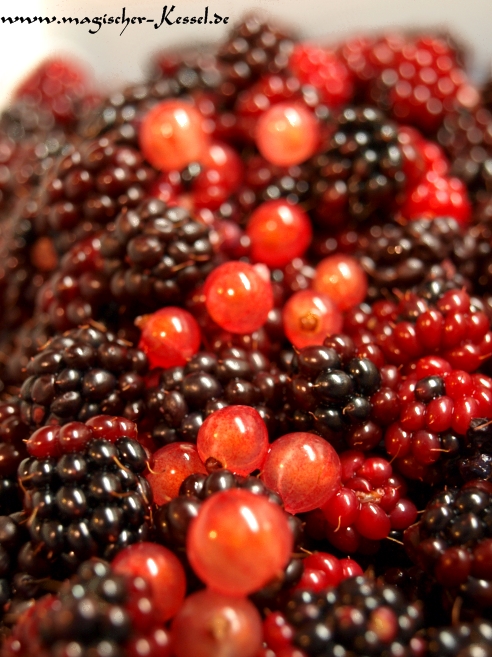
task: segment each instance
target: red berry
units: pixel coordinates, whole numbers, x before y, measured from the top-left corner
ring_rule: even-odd
[[[151,486],[154,500],[157,505],[163,505],[178,495],[181,484],[189,475],[197,473],[207,473],[195,446],[188,443],[179,442],[167,445],[153,453],[150,470],[145,476]]]
[[[240,657],[255,657],[262,646],[262,624],[260,615],[253,603],[246,599],[228,596],[208,590],[202,590],[189,596],[172,622],[171,632],[172,654],[176,657],[218,657],[218,655]]]
[[[404,218],[412,220],[422,217],[434,218],[442,216],[450,216],[454,218],[461,224],[466,226],[471,218],[472,207],[464,184],[460,179],[441,176],[434,172],[430,172],[416,187],[409,192],[406,200],[401,207],[401,212]]]
[[[300,513],[321,507],[337,492],[340,486],[340,461],[336,452],[328,442],[314,434],[303,432],[298,432],[285,435],[275,440],[271,447],[263,467],[261,478],[267,486],[279,494],[284,504],[286,511],[290,513]]]
[[[294,205],[284,200],[267,201],[261,205],[252,213],[247,226],[246,232],[251,242],[251,255],[254,261],[264,263],[270,267],[283,267],[296,258],[303,256],[311,241],[312,235],[312,227],[309,217],[298,205]]]
[[[112,567],[117,574],[130,575],[137,577],[141,577],[149,583],[152,592],[153,604],[157,612],[161,624],[173,617],[181,607],[185,596],[186,586],[186,578],[182,565],[175,555],[165,547],[149,542],[142,542],[130,546],[121,551],[112,562]]]
[[[275,104],[263,113],[257,124],[255,136],[256,145],[261,154],[271,163],[280,166],[289,166],[298,164],[306,160],[314,154],[320,140],[320,131],[318,122],[313,113],[302,104],[289,102]]]
[[[180,170],[192,162],[201,162],[205,156],[208,143],[208,138],[203,126],[203,117],[194,106],[184,100],[172,99],[163,101],[155,106],[145,115],[140,128],[140,146],[145,157],[155,168],[166,171],[176,169]]]
[[[293,536],[285,514],[280,507],[266,498],[242,489],[231,489],[213,495],[204,502],[197,517],[192,521],[187,538],[187,556],[197,575],[211,588],[225,595],[243,596],[259,589],[281,572],[288,562],[293,545]]]
[[[262,467],[268,451],[268,432],[266,426],[259,413],[249,406],[233,405],[220,409],[208,416],[198,431],[197,442],[198,453],[204,464],[210,459],[219,464],[219,467],[226,468],[237,474],[245,476]]]
[[[305,569],[316,570],[323,571],[326,577],[327,586],[337,586],[343,578],[343,571],[342,566],[339,560],[331,554],[322,552],[315,552],[304,559],[304,565]]]
[[[141,317],[136,322],[142,332],[138,348],[145,352],[152,368],[159,367],[166,368],[184,365],[190,357],[197,353],[201,342],[201,333],[198,324],[192,315],[187,311],[178,307],[169,306],[161,309],[152,314]]]
[[[368,286],[367,276],[358,261],[350,256],[342,254],[337,254],[324,259],[317,265],[313,282],[313,289],[329,297],[340,310],[344,311],[361,303],[365,298]]]
[[[299,349],[310,345],[322,345],[327,336],[341,332],[343,323],[342,315],[332,300],[326,295],[310,290],[303,290],[292,295],[283,308],[282,315],[285,334],[295,347]]]
[[[205,303],[208,312],[214,321],[222,328],[233,333],[251,333],[263,326],[273,305],[273,296],[271,282],[265,279],[258,269],[247,263],[232,261],[219,266],[207,277],[204,287]]]
[[[306,43],[301,43],[296,45],[289,61],[290,67],[303,84],[312,85],[319,92],[321,99],[328,107],[335,108],[343,105],[350,101],[353,91],[352,79],[347,68],[341,59],[332,51]]]

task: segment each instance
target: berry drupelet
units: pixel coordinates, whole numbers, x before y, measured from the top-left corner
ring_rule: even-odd
[[[152,604],[152,594],[150,586],[142,577],[116,574],[107,562],[95,559],[81,564],[74,577],[64,583],[57,594],[46,596],[39,601],[21,617],[11,636],[6,640],[2,653],[3,657],[24,657],[34,654],[44,657],[55,654],[88,654],[127,657],[143,654],[138,647],[139,641],[148,650],[147,654],[169,655],[169,633],[160,624]]]
[[[345,108],[335,119],[332,132],[328,142],[310,162],[315,169],[312,191],[317,201],[316,220],[323,226],[334,228],[344,225],[348,219],[363,221],[378,211],[388,210],[393,202],[397,193],[405,186],[405,176],[403,170],[403,156],[398,142],[396,124],[386,118],[382,112],[370,106]]]
[[[122,415],[132,420],[139,421],[145,413],[145,405],[143,399],[145,386],[144,379],[148,366],[146,356],[142,351],[129,347],[127,343],[115,339],[113,335],[92,327],[84,327],[71,330],[50,340],[27,365],[27,376],[21,388],[21,418],[31,427],[41,427],[46,424],[62,425],[75,420],[84,422],[90,418],[99,414]]]
[[[30,541],[24,545],[19,554],[19,568],[36,577],[45,563],[55,577],[59,567],[61,573],[73,571],[83,560],[97,555],[110,559],[126,546],[146,539],[148,534],[152,493],[149,485],[142,475],[147,465],[147,454],[138,441],[136,425],[124,418],[108,416],[95,416],[86,423],[71,422],[63,426],[44,426],[33,433],[27,441],[28,458],[20,464],[18,474],[24,493],[24,508],[27,515]]]
[[[5,515],[18,511],[22,508],[21,495],[17,480],[17,469],[20,463],[27,455],[26,448],[24,442],[29,434],[29,426],[21,420],[20,405],[20,400],[12,397],[9,401],[0,402],[0,471],[1,475],[0,488],[0,514]]]
[[[373,409],[371,399],[381,387],[381,374],[379,368],[371,358],[371,350],[366,358],[364,352],[348,336],[336,335],[325,339],[324,345],[303,347],[294,356],[288,371],[290,380],[287,389],[287,403],[284,410],[289,419],[293,431],[312,431],[324,437],[338,449],[347,444],[351,447],[367,450],[377,446],[382,436],[380,427],[372,421],[371,415]]]
[[[103,272],[109,277],[111,294],[118,303],[138,305],[143,311],[155,310],[165,305],[181,305],[185,294],[203,281],[214,266],[214,253],[210,240],[210,230],[205,225],[194,220],[185,208],[179,206],[169,207],[162,201],[151,197],[133,210],[125,210],[118,215],[113,227],[108,229],[101,237],[101,254],[103,258]]]
[[[347,578],[336,587],[317,593],[306,590],[297,591],[286,599],[283,610],[286,619],[294,631],[292,643],[309,656],[328,655],[344,655],[354,657],[375,654],[408,657],[418,654],[412,640],[422,623],[421,612],[418,605],[408,603],[396,588],[379,584],[363,576]]]
[[[457,623],[447,627],[431,628],[422,633],[422,637],[426,644],[428,657],[457,657],[460,655],[482,655],[485,657],[489,657],[492,653],[491,645],[492,641],[492,623],[485,620],[481,620],[471,623]]]
[[[406,550],[412,561],[429,574],[443,587],[445,608],[449,608],[458,595],[463,599],[463,611],[469,614],[490,616],[492,608],[492,520],[491,487],[490,483],[476,480],[468,483],[460,489],[451,488],[439,493],[431,499],[418,523],[406,530],[404,537]]]

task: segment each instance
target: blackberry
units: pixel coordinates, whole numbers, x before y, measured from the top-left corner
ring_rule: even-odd
[[[473,111],[463,109],[456,110],[445,117],[437,136],[439,142],[449,155],[452,162],[451,172],[462,179],[467,185],[469,190],[475,198],[489,194],[492,190],[492,114],[490,110],[484,107],[480,107]]]
[[[143,417],[145,410],[143,398],[144,378],[148,367],[146,355],[139,350],[131,348],[125,343],[115,339],[113,335],[92,327],[81,327],[56,336],[48,342],[27,365],[27,376],[20,391],[22,420],[31,427],[38,427],[47,423],[62,425],[75,420],[84,421],[98,414],[121,415],[136,421]]]
[[[313,158],[309,163],[315,171],[312,183],[312,190],[317,203],[315,214],[318,223],[331,227],[338,227],[346,224],[347,218],[357,221],[364,221],[376,212],[387,210],[397,194],[405,185],[405,176],[403,172],[403,156],[398,142],[396,124],[386,118],[382,112],[369,106],[347,108],[334,117],[333,131],[321,153]]]
[[[149,586],[142,578],[116,574],[107,562],[94,559],[82,564],[74,577],[64,582],[57,594],[46,596],[37,602],[25,615],[20,617],[10,637],[6,640],[2,654],[6,657],[22,657],[33,654],[43,657],[56,654],[87,654],[126,657],[138,652],[134,644],[139,640],[157,650],[165,648],[169,642],[167,632],[161,628],[152,603],[152,592]]]
[[[118,303],[135,303],[144,311],[155,310],[165,305],[181,304],[185,293],[201,283],[216,264],[208,227],[194,220],[185,208],[179,206],[169,207],[162,201],[152,198],[145,201],[136,208],[123,210],[117,217],[114,224],[101,237],[102,271],[109,277],[111,294]]]
[[[18,511],[22,509],[21,494],[17,480],[17,469],[20,463],[27,455],[26,448],[24,442],[29,434],[29,427],[22,420],[20,416],[20,402],[18,398],[13,398],[8,401],[0,402],[0,515],[7,515]]]
[[[70,152],[60,157],[41,182],[38,194],[34,201],[38,205],[33,221],[36,235],[48,235],[53,241],[57,252],[62,255],[78,240],[96,231],[115,218],[122,207],[135,207],[140,203],[155,177],[155,171],[145,162],[139,150],[136,129],[129,127],[123,131],[109,133],[97,139],[84,141],[80,146],[71,148]],[[27,211],[32,215],[32,209],[28,203]]]
[[[492,623],[483,620],[479,620],[472,623],[459,623],[449,627],[431,628],[422,633],[422,637],[426,644],[427,650],[426,654],[430,657],[462,657],[476,655],[483,655],[483,657],[492,657]]]
[[[296,592],[287,598],[284,605],[284,615],[294,630],[293,644],[310,656],[325,655],[345,655],[351,657],[373,655],[377,654],[386,657],[399,655],[406,657],[418,654],[414,647],[412,639],[422,624],[422,617],[419,605],[408,603],[399,591],[394,587],[377,583],[363,576],[347,578],[336,587],[317,593],[306,590]]]
[[[19,569],[35,577],[43,574],[43,567],[54,573],[72,572],[84,559],[97,555],[110,559],[123,548],[148,537],[151,498],[151,489],[142,474],[147,464],[146,452],[137,440],[137,427],[125,418],[97,416],[85,423],[73,422],[61,427],[43,427],[32,434],[26,444],[30,456],[19,465],[18,476],[24,491],[24,508],[28,517],[29,541],[21,549],[19,555]]]
[[[276,74],[287,68],[289,57],[293,48],[293,40],[292,36],[269,22],[262,19],[259,15],[252,14],[247,17],[232,30],[226,42],[221,45],[216,58],[223,69],[224,78],[220,91],[226,103],[231,104],[235,101],[238,90],[242,89],[266,74]]]
[[[195,442],[200,427],[207,416],[218,409],[231,404],[252,406],[257,410],[266,424],[271,438],[279,434],[285,427],[276,412],[281,410],[285,386],[285,376],[270,366],[269,362],[260,352],[232,347],[228,349],[222,348],[218,354],[201,352],[192,357],[184,367],[175,367],[163,371],[158,385],[149,390],[146,400],[150,429],[157,444],[164,445],[178,441]]]
[[[369,283],[368,298],[372,300],[391,297],[394,289],[408,290],[422,284],[429,276],[442,277],[446,269],[452,267],[451,260],[459,270],[469,268],[474,259],[477,247],[477,240],[472,232],[464,232],[456,220],[450,217],[440,217],[433,219],[422,218],[399,225],[395,223],[375,224],[365,231],[358,233],[355,249],[355,254],[367,274]]]
[[[370,358],[360,357],[353,341],[347,336],[331,336],[326,339],[323,346],[311,346],[300,349],[295,355],[288,371],[290,378],[287,390],[287,402],[283,411],[288,415],[293,431],[314,431],[333,443],[337,449],[343,449],[346,442],[353,447],[364,444],[364,449],[370,449],[376,446],[381,438],[381,428],[371,419],[372,409],[371,398],[381,388],[381,374],[376,364]]]
[[[473,613],[490,617],[492,610],[492,510],[491,485],[483,482],[470,482],[460,489],[448,489],[434,496],[428,504],[418,523],[407,529],[404,535],[405,546],[408,554],[414,563],[431,575],[443,587],[450,603],[459,595],[463,600],[463,613]]]
[[[201,91],[212,92],[218,89],[222,81],[223,76],[218,63],[216,55],[212,51],[192,49],[188,50],[157,53],[153,58],[151,78],[154,82],[162,79],[166,80],[171,84],[178,86],[178,95]]]

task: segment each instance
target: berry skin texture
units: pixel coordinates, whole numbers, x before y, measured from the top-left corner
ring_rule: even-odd
[[[192,162],[200,162],[205,155],[208,142],[208,138],[203,128],[203,119],[200,113],[190,104],[181,100],[166,100],[153,107],[145,116],[141,125],[139,138],[142,151],[149,162],[156,168],[163,171],[180,170]]]
[[[199,430],[197,440],[197,451],[204,464],[210,459],[219,462],[221,467],[226,468],[237,474],[245,476],[262,467],[268,451],[268,432],[265,424],[258,412],[250,406],[234,405],[220,409],[209,415]]]
[[[328,442],[314,434],[303,432],[298,432],[285,435],[275,441],[272,445],[262,470],[261,477],[266,486],[280,495],[284,504],[286,511],[293,514],[306,512],[323,506],[340,489],[341,473],[340,460],[336,452]]]
[[[185,597],[186,587],[186,577],[183,567],[177,557],[168,549],[155,543],[143,542],[128,547],[121,551],[113,561],[112,566],[115,574],[129,575],[141,577],[150,585],[152,593],[152,600],[161,624],[172,618],[182,606]]]
[[[251,257],[256,262],[261,262],[270,267],[283,267],[291,262],[294,258],[302,257],[309,246],[312,238],[312,227],[309,217],[299,206],[289,203],[284,200],[267,201],[260,206],[252,213],[247,226],[246,233],[251,241]]]
[[[204,502],[197,517],[193,520],[188,533],[186,550],[189,561],[195,572],[210,588],[225,595],[242,596],[258,590],[283,571],[289,560],[293,546],[293,536],[285,514],[281,508],[264,497],[256,495],[246,490],[232,489],[214,494]]]
[[[324,259],[316,267],[313,283],[313,288],[318,292],[326,295],[334,301],[340,311],[344,311],[361,303],[365,298],[368,286],[367,276],[359,263],[355,258],[342,254],[337,254]]]
[[[266,322],[268,314],[273,307],[273,293],[270,281],[264,279],[262,274],[253,266],[247,263],[232,261],[223,264],[216,268],[206,279],[204,289],[206,309],[214,321],[222,328],[233,333],[245,334],[254,332]]]
[[[136,322],[142,332],[139,344],[139,348],[146,354],[152,368],[160,367],[167,368],[185,365],[188,359],[199,351],[201,340],[201,334],[199,326],[195,319],[189,312],[178,307],[169,306],[161,309],[152,314],[138,318]]]
[[[285,335],[297,349],[315,345],[322,345],[327,336],[341,332],[343,323],[342,315],[332,300],[327,295],[311,290],[303,290],[292,295],[283,308],[282,316]]]
[[[171,632],[171,643],[175,657],[215,657],[219,656],[250,657],[257,655],[262,643],[262,625],[260,616],[256,608],[249,600],[227,596],[205,589],[189,596],[173,621]]]
[[[154,500],[157,505],[163,505],[178,495],[181,484],[189,475],[197,473],[207,473],[194,445],[189,443],[177,442],[163,447],[153,454],[151,469],[147,474],[146,478],[152,488]]]
[[[472,209],[465,185],[458,178],[442,176],[431,171],[426,176],[416,187],[410,190],[407,198],[401,208],[401,213],[405,218],[410,220],[424,217],[431,218],[446,216],[453,217],[461,225],[465,226],[470,222]]]
[[[278,103],[266,110],[259,119],[256,130],[256,144],[261,154],[270,162],[275,165],[288,167],[294,165],[299,164],[314,155],[320,139],[320,132],[317,119],[306,107],[299,103]]]

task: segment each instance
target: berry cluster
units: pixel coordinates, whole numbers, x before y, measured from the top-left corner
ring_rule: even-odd
[[[390,33],[349,39],[329,47],[305,42],[257,15],[249,15],[215,48],[158,53],[143,82],[99,98],[80,66],[51,58],[18,87],[12,106],[0,116],[0,657],[217,657],[422,657],[429,655],[488,657],[492,608],[492,85],[476,88],[464,68],[462,52],[448,35]]]

